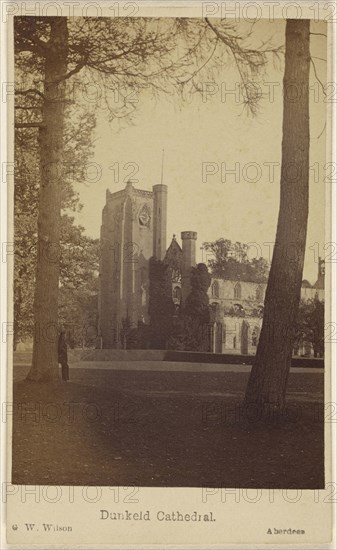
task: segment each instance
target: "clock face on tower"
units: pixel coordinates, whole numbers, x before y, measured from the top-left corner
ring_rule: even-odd
[[[143,226],[148,227],[150,223],[150,212],[148,207],[146,206],[148,205],[144,205],[141,210],[139,214],[139,222],[141,226]]]

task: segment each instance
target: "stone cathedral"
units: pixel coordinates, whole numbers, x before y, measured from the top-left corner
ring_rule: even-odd
[[[196,265],[196,254],[197,232],[189,230],[181,232],[181,247],[174,235],[167,249],[167,209],[168,187],[162,184],[154,185],[151,191],[137,189],[129,182],[123,190],[112,193],[106,190],[106,203],[102,211],[99,307],[99,327],[101,348],[121,348],[121,330],[126,320],[133,327],[149,322],[148,310],[149,300],[149,261],[152,256],[170,264],[172,275],[172,298],[177,310],[183,304],[190,291],[190,268]],[[210,352],[255,354],[262,322],[263,308],[266,285],[253,282],[213,278],[209,291],[210,306],[213,312],[213,325],[210,331]],[[319,298],[324,301],[324,270],[323,263],[319,261],[317,282],[312,286],[308,281],[303,281],[301,295],[305,299]]]

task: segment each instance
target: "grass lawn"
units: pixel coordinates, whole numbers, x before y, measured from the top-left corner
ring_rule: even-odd
[[[19,366],[14,369],[13,468],[12,482],[17,484],[158,486],[272,488],[294,488],[311,489],[324,487],[323,375],[319,373],[292,373],[289,379],[287,412],[281,425],[260,425],[252,409],[250,420],[244,420],[240,406],[248,378],[248,372],[202,372],[194,373],[72,369],[70,382],[57,384],[51,395],[49,385],[24,382],[27,369]]]

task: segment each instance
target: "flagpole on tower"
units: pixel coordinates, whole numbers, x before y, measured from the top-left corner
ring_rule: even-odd
[[[161,184],[163,184],[163,179],[164,163],[164,154],[165,150],[163,148],[162,150],[162,161],[161,176]]]

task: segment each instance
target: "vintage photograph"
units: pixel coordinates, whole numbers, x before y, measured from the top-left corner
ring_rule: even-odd
[[[16,485],[125,487],[131,500],[140,487],[180,488],[323,489],[328,475],[324,466],[324,358],[329,340],[324,309],[330,306],[325,273],[336,256],[335,244],[326,241],[326,197],[334,178],[333,165],[327,162],[327,106],[334,89],[327,85],[327,22],[312,18],[228,18],[200,12],[200,17],[145,17],[134,15],[131,1],[118,16],[14,15],[15,110],[14,241],[13,256],[13,323],[8,329],[8,340],[13,347],[13,409],[11,483]]]

